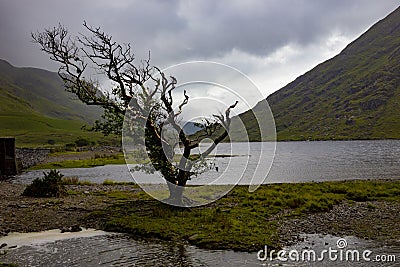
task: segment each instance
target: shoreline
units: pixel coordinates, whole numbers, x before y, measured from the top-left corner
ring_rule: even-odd
[[[271,247],[279,248],[299,242],[302,234],[328,234],[336,236],[355,236],[359,238],[370,239],[387,244],[400,245],[400,230],[396,224],[400,219],[400,180],[384,180],[380,181],[332,182],[294,184],[279,184],[262,186],[259,195],[266,198],[256,201],[257,197],[247,193],[244,187],[238,186],[229,195],[214,203],[198,208],[190,208],[178,209],[168,206],[150,198],[139,187],[132,185],[68,185],[69,195],[61,198],[33,198],[20,196],[26,185],[0,181],[0,237],[10,232],[35,232],[54,229],[63,229],[76,226],[114,232],[130,233],[132,237],[169,240],[187,243],[201,248],[212,249],[230,249],[240,251],[254,251],[267,244]],[[302,190],[310,191],[317,188],[337,190],[345,190],[342,185],[365,187],[370,188],[371,184],[391,188],[394,184],[397,189],[391,193],[382,192],[368,199],[357,196],[358,201],[344,198],[334,198],[332,203],[324,197],[314,203],[314,197],[318,192],[311,196],[312,200],[296,203],[296,198],[287,203],[293,208],[286,208],[281,198],[271,202],[267,194],[275,194],[280,191],[289,192],[294,190],[296,195]],[[176,222],[184,224],[188,222],[192,224],[188,229],[171,226],[165,230],[165,223],[172,225]],[[326,206],[312,206],[325,201],[329,202]],[[253,197],[254,208],[246,204]],[[270,203],[266,210],[261,209],[266,203]],[[235,226],[239,221],[243,226]]]

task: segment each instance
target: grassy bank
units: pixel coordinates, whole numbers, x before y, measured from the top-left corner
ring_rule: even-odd
[[[166,240],[185,241],[203,248],[224,249],[231,249],[245,251],[255,251],[267,245],[271,248],[278,248],[282,246],[279,234],[279,220],[299,217],[331,210],[335,206],[344,202],[349,203],[375,201],[398,202],[400,198],[400,181],[347,181],[345,182],[305,183],[295,184],[281,184],[263,185],[253,193],[249,193],[246,186],[237,186],[226,196],[214,203],[203,207],[189,208],[176,208],[161,203],[151,198],[143,192],[118,191],[95,193],[99,195],[108,197],[113,204],[105,210],[93,212],[90,217],[103,220],[104,229],[110,231],[125,232],[144,237],[160,238]]]
[[[109,164],[125,164],[125,160],[123,154],[116,154],[107,156],[100,155],[89,159],[69,160],[57,162],[52,162],[43,164],[35,165],[28,170],[48,169],[52,169],[75,168],[87,168],[106,165]]]

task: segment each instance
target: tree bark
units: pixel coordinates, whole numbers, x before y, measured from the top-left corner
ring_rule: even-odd
[[[167,181],[169,191],[170,197],[169,195],[168,201],[169,203],[178,206],[184,206],[183,199],[184,186],[177,185]]]

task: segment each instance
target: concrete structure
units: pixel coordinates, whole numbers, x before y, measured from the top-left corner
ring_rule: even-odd
[[[15,138],[0,138],[0,176],[9,176],[16,175],[18,172],[16,161],[15,144]]]

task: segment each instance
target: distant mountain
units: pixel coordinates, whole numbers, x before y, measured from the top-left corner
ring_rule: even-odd
[[[17,145],[43,145],[56,141],[56,144],[70,142],[74,141],[78,137],[85,137],[89,139],[101,139],[100,135],[82,131],[81,126],[88,124],[101,117],[102,111],[97,107],[88,106],[82,103],[71,94],[65,91],[62,80],[59,78],[57,73],[35,68],[18,68],[13,66],[6,61],[0,59],[0,136],[15,136],[17,140]]]
[[[195,122],[194,122],[188,121],[190,122],[184,122],[180,124],[184,126],[182,128],[184,132],[184,133],[188,135],[192,135],[201,130],[203,129],[198,126],[196,126]]]
[[[283,140],[310,140],[318,139],[322,140],[339,139],[373,139],[400,138],[400,7],[385,18],[377,23],[357,39],[350,44],[337,56],[319,65],[268,97],[267,101],[274,115],[278,139]],[[261,101],[251,110],[240,115],[251,134],[253,141],[261,138],[254,127],[255,121],[251,119],[253,111],[256,115],[265,103]]]
[[[53,118],[73,120],[81,120],[87,122],[92,122],[100,117],[100,109],[93,107],[89,107],[77,100],[72,94],[65,91],[63,82],[59,77],[57,73],[35,68],[18,68],[13,66],[6,61],[0,59],[0,88],[2,95],[17,101],[30,109],[34,112]],[[0,108],[1,113],[7,112],[7,110],[3,105]],[[11,113],[19,110],[11,107]],[[7,104],[7,101],[3,103]]]

